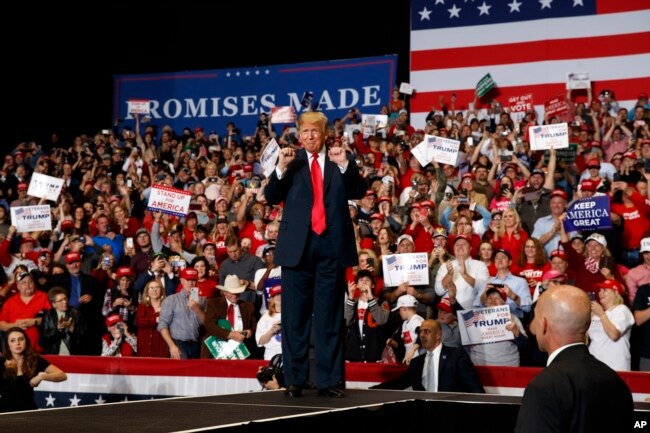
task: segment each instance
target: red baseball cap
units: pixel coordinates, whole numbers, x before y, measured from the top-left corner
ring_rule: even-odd
[[[558,257],[566,261],[568,261],[568,258],[566,254],[563,250],[558,249],[554,249],[550,254],[550,258]]]
[[[448,313],[453,313],[453,308],[451,305],[448,297],[443,297],[440,301],[437,306],[437,308],[444,311]]]
[[[275,286],[274,286],[269,289],[269,297],[271,298],[277,295],[281,294],[282,290],[281,286],[279,285]]]
[[[597,186],[598,186],[596,182],[589,179],[585,179],[580,183],[581,189],[581,190],[586,191],[594,192],[597,190]]]
[[[558,189],[554,190],[550,193],[550,198],[557,197],[555,196],[563,198],[564,200],[568,200],[568,198],[567,194],[564,190]]]
[[[600,283],[595,283],[596,287],[603,289],[608,289],[617,291],[617,293],[622,294],[624,293],[624,289],[623,285],[615,280],[610,280],[608,279]]]
[[[180,274],[180,278],[182,278],[188,280],[198,280],[198,272],[195,268],[186,267],[181,270]]]
[[[122,321],[120,314],[111,314],[105,318],[105,325],[108,327],[113,326]]]
[[[65,260],[66,264],[69,264],[75,262],[79,262],[81,259],[81,255],[77,252],[71,252],[65,255]]]
[[[131,268],[124,266],[117,268],[116,274],[117,278],[126,277],[132,277],[133,275]]]

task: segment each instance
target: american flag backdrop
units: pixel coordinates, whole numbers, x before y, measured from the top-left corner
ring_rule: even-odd
[[[539,116],[543,102],[566,92],[566,74],[572,72],[590,72],[595,98],[604,88],[614,91],[621,106],[633,106],[640,92],[650,92],[650,0],[411,0],[411,46],[410,81],[417,92],[411,100],[411,124],[420,128],[433,103],[439,109],[439,95],[445,95],[448,102],[452,92],[457,94],[457,109],[466,109],[474,97],[475,85],[489,72],[499,88],[488,95],[506,103],[509,96],[517,96],[532,92]],[[489,98],[480,101],[485,105]]]

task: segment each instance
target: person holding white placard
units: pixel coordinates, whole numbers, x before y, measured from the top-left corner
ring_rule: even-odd
[[[488,365],[509,366],[518,367],[520,363],[519,347],[523,347],[526,343],[527,339],[527,335],[521,322],[516,316],[511,314],[511,320],[504,326],[507,330],[512,332],[515,338],[512,340],[495,342],[487,344],[480,344],[472,345],[468,347],[470,357],[474,365]],[[494,307],[505,305],[508,298],[506,290],[501,284],[488,284],[485,294],[486,298],[485,303],[486,307]]]

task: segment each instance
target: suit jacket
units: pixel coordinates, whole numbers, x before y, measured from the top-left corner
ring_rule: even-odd
[[[454,348],[443,345],[441,351],[438,370],[438,392],[454,392],[477,393],[485,393],[484,389],[479,380],[478,376],[470,359],[466,353],[462,348]],[[412,360],[407,371],[400,378],[377,385],[373,389],[404,389],[411,386],[413,390],[426,391],[422,380],[422,376],[426,355],[420,355]]]
[[[590,432],[613,432],[631,429],[634,408],[631,393],[624,381],[614,371],[591,355],[585,345],[578,345],[567,348],[560,352],[550,365],[543,370],[530,382],[525,390],[517,421],[516,432],[524,433],[535,432],[569,432],[573,433]]]
[[[207,300],[205,316],[205,327],[206,333],[203,339],[210,336],[214,336],[222,340],[227,340],[230,331],[217,325],[217,321],[221,319],[227,319],[228,304],[226,298],[221,296],[217,298]],[[257,321],[254,314],[254,307],[251,303],[239,300],[237,304],[240,310],[242,320],[244,329],[248,329],[252,331],[251,337],[246,339],[244,343],[252,354],[256,347],[254,339]],[[212,356],[204,343],[201,348],[201,358],[209,358]]]
[[[97,281],[89,275],[80,272],[80,296],[88,294],[92,296],[92,300],[88,303],[80,305],[79,310],[80,314],[86,325],[87,332],[81,338],[81,354],[90,355],[101,355],[101,337],[106,331],[102,309],[106,287],[98,287]],[[53,287],[61,287],[65,289],[69,298],[71,287],[71,275],[67,272],[62,274],[52,275],[48,283],[48,290]]]
[[[313,194],[308,154],[303,148],[297,152],[295,160],[287,167],[282,179],[278,179],[275,170],[271,175],[264,192],[265,197],[270,204],[275,205],[285,202],[275,253],[275,261],[277,265],[293,267],[298,265],[303,253],[311,227],[311,212],[313,201]],[[333,242],[335,255],[343,268],[356,265],[358,260],[352,221],[349,215],[347,200],[362,198],[367,190],[366,182],[360,177],[352,156],[348,155],[349,163],[345,173],[341,173],[339,167],[325,156],[323,189],[327,228]]]
[[[86,325],[77,309],[69,307],[65,315],[66,320],[72,318],[74,325],[72,333],[66,329],[58,329],[58,315],[55,308],[50,309],[43,319],[42,330],[41,336],[46,353],[51,354],[58,355],[61,342],[66,345],[71,355],[75,355],[80,354],[81,337],[86,334]]]

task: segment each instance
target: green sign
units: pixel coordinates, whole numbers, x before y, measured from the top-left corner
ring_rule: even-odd
[[[556,149],[556,159],[557,163],[564,161],[568,165],[569,165],[574,163],[576,158],[578,145],[575,143],[570,143],[568,148]],[[547,149],[544,154],[544,165],[548,164],[550,154]]]
[[[476,89],[476,93],[479,98],[483,97],[486,94],[494,87],[496,86],[496,84],[488,72],[477,84]]]
[[[203,341],[212,355],[216,359],[225,359],[229,360],[244,359],[249,357],[250,353],[244,344],[231,339],[226,341],[219,339],[214,336],[209,336]],[[228,330],[232,330],[230,324],[226,319],[220,319],[217,323],[218,326]]]

